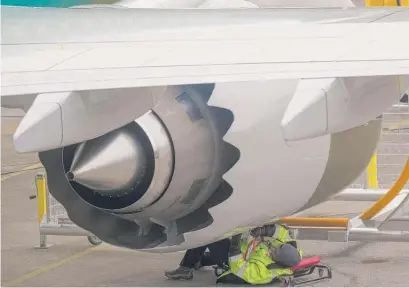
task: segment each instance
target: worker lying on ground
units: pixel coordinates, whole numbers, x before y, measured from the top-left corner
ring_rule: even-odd
[[[230,239],[225,239],[203,246],[187,250],[178,268],[174,270],[165,272],[166,276],[171,279],[176,279],[191,280],[193,277],[193,272],[203,266],[208,266],[217,265],[222,267],[228,264],[228,255],[230,244]],[[204,253],[208,247],[210,253]]]
[[[297,249],[297,245],[295,240],[291,238],[289,231],[285,226],[272,224],[257,228],[247,233],[241,235],[237,235],[232,238],[229,251],[229,263],[228,270],[220,275],[216,283],[242,284],[267,284],[279,279],[283,276],[292,274],[290,267],[298,265],[302,257],[302,251]]]

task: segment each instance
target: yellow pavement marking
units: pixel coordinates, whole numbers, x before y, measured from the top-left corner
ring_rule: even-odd
[[[58,261],[52,263],[41,267],[40,268],[28,273],[24,275],[9,281],[2,285],[7,286],[17,285],[42,274],[57,268],[66,264],[68,264],[93,252],[98,246],[94,246],[86,249],[80,252],[75,253]]]
[[[409,119],[405,119],[399,122],[400,123],[394,124],[392,125],[387,128],[388,130],[392,130],[400,128],[400,126],[402,126],[406,124],[409,124]]]
[[[16,176],[20,175],[28,171],[43,167],[41,163],[38,163],[33,165],[27,166],[18,171],[9,173],[10,174],[2,175],[1,180],[2,181],[4,181],[13,177]]]

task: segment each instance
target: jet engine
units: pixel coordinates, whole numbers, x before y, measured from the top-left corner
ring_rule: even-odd
[[[167,189],[170,195],[164,197],[168,206],[165,211],[159,209],[167,220],[182,216],[204,203],[221,182],[222,171],[219,159],[223,149],[222,137],[224,132],[217,129],[224,126],[215,123],[227,121],[227,125],[231,124],[233,117],[230,111],[218,108],[209,108],[203,99],[209,91],[194,88],[168,89],[170,93],[175,92],[174,97],[168,93],[156,107],[134,121],[122,127],[97,138],[63,148],[63,164],[66,177],[72,187],[80,197],[95,207],[117,214],[138,219],[138,212],[151,217],[156,215],[148,208],[160,200]],[[227,116],[216,115],[215,110]]]
[[[316,205],[346,187],[358,177],[369,162],[379,140],[381,129],[381,119],[372,120],[401,97],[395,77],[373,77],[367,78],[290,79],[252,82],[205,84],[70,92],[56,95],[39,95],[16,131],[15,142],[22,151],[39,151],[39,157],[47,172],[49,192],[62,204],[73,222],[108,243],[133,249],[185,249],[211,242],[251,226],[258,226]],[[376,84],[377,92],[365,93]],[[36,137],[39,130],[46,137]],[[227,214],[235,216],[226,221]]]
[[[221,140],[233,122],[233,113],[227,109],[209,106],[206,103],[214,88],[213,84],[167,87],[161,98],[152,109],[132,122],[98,137],[80,143],[41,153],[40,158],[47,171],[50,190],[58,200],[60,196],[66,199],[61,200],[74,222],[98,236],[106,234],[95,231],[97,225],[91,224],[93,217],[80,217],[80,213],[103,213],[108,217],[115,216],[116,221],[125,221],[133,224],[137,223],[141,233],[148,233],[153,226],[175,231],[177,235],[211,224],[212,219],[207,209],[220,203],[229,197],[231,192],[221,176],[239,160],[239,149]],[[55,157],[62,159],[60,164],[54,162]],[[109,242],[109,237],[100,236],[102,240]],[[81,210],[77,205],[84,206]]]

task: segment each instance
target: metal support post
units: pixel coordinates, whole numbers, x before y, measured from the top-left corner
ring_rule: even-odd
[[[37,208],[38,216],[37,218],[39,227],[44,220],[44,215],[46,219],[47,222],[49,215],[49,211],[47,203],[48,197],[47,193],[45,173],[39,172],[41,173],[37,173],[35,180],[37,196]],[[39,249],[46,249],[52,246],[52,245],[47,243],[47,235],[41,233],[40,229],[39,228],[40,236],[40,240],[39,245],[34,247],[34,248]]]
[[[368,169],[367,167],[364,171],[362,176],[360,177],[363,177],[363,189],[368,189]]]

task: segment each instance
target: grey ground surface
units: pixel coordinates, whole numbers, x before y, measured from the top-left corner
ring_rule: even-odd
[[[36,172],[41,171],[30,166],[39,162],[36,155],[19,155],[14,152],[12,145],[12,135],[21,118],[15,112],[2,109],[2,129],[1,150],[2,154],[1,213],[1,241],[1,286],[38,286],[42,287],[57,286],[212,286],[216,282],[212,270],[206,269],[197,272],[193,281],[171,281],[164,278],[164,270],[176,267],[182,258],[183,253],[160,254],[150,254],[117,248],[104,244],[94,247],[83,237],[49,237],[49,242],[55,245],[46,250],[37,250],[33,248],[39,241],[38,227],[36,221],[36,201],[28,198],[35,193],[34,179]],[[409,243],[336,243],[300,241],[300,245],[307,255],[317,255],[322,257],[323,261],[332,267],[334,273],[332,281],[315,284],[318,286],[407,286],[409,282]],[[367,207],[371,203],[328,202],[310,211],[309,215],[328,215],[351,216]],[[388,121],[396,123],[404,121],[407,117],[392,115]],[[398,174],[400,165],[386,172],[390,174]],[[380,153],[386,153],[386,148],[381,148]],[[383,182],[387,185],[389,180],[385,178]],[[395,133],[391,137],[399,138]],[[400,151],[396,154],[409,153]],[[400,119],[391,121],[393,117]],[[23,167],[28,170],[22,172]]]

